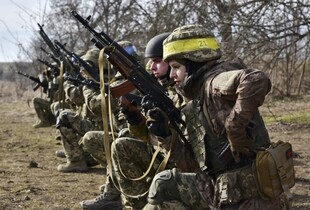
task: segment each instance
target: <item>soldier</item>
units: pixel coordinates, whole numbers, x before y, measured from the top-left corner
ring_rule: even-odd
[[[156,108],[147,113],[152,120],[149,124],[149,128],[154,138],[161,142],[161,146],[165,148],[171,148],[170,160],[176,164],[177,169],[166,170],[156,175],[152,182],[148,196],[148,203],[143,210],[164,209],[245,209],[255,210],[262,209],[284,209],[281,199],[263,200],[259,195],[253,175],[251,163],[255,160],[255,152],[262,147],[267,148],[270,144],[270,139],[258,109],[263,104],[266,94],[270,91],[271,85],[270,80],[262,71],[248,68],[238,59],[231,61],[220,61],[222,53],[219,44],[212,33],[200,25],[189,25],[176,28],[164,41],[164,60],[169,63],[171,70],[170,76],[175,82],[181,93],[190,101],[183,110],[186,124],[188,142],[183,141],[175,135],[173,130],[168,127],[168,119]],[[160,120],[154,120],[155,114]]]
[[[138,180],[134,181],[130,179],[140,177],[144,174],[151,163],[150,159],[151,159],[155,151],[153,144],[157,147],[157,142],[150,143],[149,140],[148,131],[145,122],[145,118],[142,114],[140,108],[132,103],[124,97],[121,97],[120,104],[122,111],[126,116],[131,136],[118,138],[111,145],[113,169],[115,174],[114,183],[117,186],[113,186],[112,179],[106,186],[106,188],[103,194],[95,199],[87,201],[81,203],[83,209],[122,209],[121,206],[117,208],[111,204],[119,203],[120,192],[117,190],[120,190],[122,194],[123,209],[140,209],[146,204],[145,196],[150,184],[151,179],[154,177],[157,169],[165,155],[164,152],[156,158],[147,176]],[[172,84],[168,82],[167,74],[169,74],[169,67],[162,59],[162,42],[170,33],[165,33],[154,37],[149,41],[146,47],[145,56],[150,59],[149,65],[152,72],[156,72],[155,76],[163,84]]]
[[[68,82],[64,89],[67,97],[72,103],[80,106],[82,108],[77,111],[66,109],[61,111],[57,119],[56,128],[61,132],[61,138],[67,161],[67,164],[61,164],[56,168],[60,172],[83,172],[87,171],[89,166],[96,164],[88,153],[85,153],[79,143],[79,141],[86,132],[93,130],[102,130],[101,105],[101,98],[100,91],[89,87],[85,85],[77,87],[67,81]],[[98,70],[99,49],[90,49],[85,55],[80,57],[96,70]],[[82,67],[81,72],[86,79],[94,79]]]
[[[107,175],[105,184],[100,187],[102,194],[94,199],[88,200],[83,201],[80,203],[83,209],[90,209],[94,210],[99,209],[106,209],[113,210],[122,209],[122,204],[120,198],[120,192],[115,187],[108,172]],[[88,153],[104,167],[107,166],[104,148],[104,141],[103,143],[104,135],[104,131],[90,131],[85,134],[79,143],[86,152]],[[127,136],[129,135],[127,127],[127,123],[123,115],[120,111],[120,107],[115,103],[111,108],[112,108],[114,119],[114,124],[113,126],[116,136]],[[129,54],[140,60],[141,58],[139,57],[135,47],[131,42],[127,41],[121,41],[117,43],[124,48]],[[113,83],[110,84],[110,87],[116,86],[123,81],[123,77],[118,72],[113,79]],[[112,142],[112,137],[109,133],[110,139],[111,144]],[[107,173],[109,170],[107,168]]]
[[[58,86],[55,82],[56,80],[51,68],[49,67],[44,73],[39,75],[39,79],[42,80],[42,84],[46,84],[45,91],[43,91],[47,93],[47,99],[36,97],[32,100],[38,119],[34,125],[33,126],[34,128],[47,127],[54,125],[56,120],[55,115],[53,115],[53,111],[51,109],[51,104],[57,100],[55,97],[55,93],[57,92]],[[55,66],[57,67],[56,63],[51,64]]]
[[[170,67],[167,63],[163,61],[163,49],[162,44],[164,40],[170,33],[171,32],[166,32],[168,33],[164,33],[157,35],[150,40],[147,45],[145,51],[145,57],[150,59],[149,60],[146,66],[146,70],[148,71],[157,78],[158,82],[166,89],[168,95],[173,101],[176,107],[182,107],[184,102],[184,98],[176,91],[175,86],[175,82],[169,77],[171,68]]]

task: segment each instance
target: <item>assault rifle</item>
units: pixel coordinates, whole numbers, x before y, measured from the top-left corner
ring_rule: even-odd
[[[79,72],[79,68],[73,64],[73,62],[64,55],[62,53],[60,49],[60,48],[53,44],[53,43],[47,35],[43,29],[43,25],[42,27],[39,23],[37,23],[40,29],[39,32],[41,36],[52,52],[53,56],[49,56],[52,57],[58,60],[57,64],[58,62],[59,64],[62,60],[66,68],[67,66],[69,70],[74,71],[70,73],[76,75],[80,75]],[[67,71],[67,67],[65,70]]]
[[[91,41],[100,49],[104,48],[104,52],[109,56],[107,58],[112,65],[121,73],[123,77],[133,83],[136,88],[146,97],[153,103],[155,107],[158,107],[164,111],[167,115],[170,121],[170,123],[175,129],[183,140],[186,145],[188,142],[185,137],[179,126],[181,124],[185,125],[185,123],[182,119],[179,110],[175,107],[173,102],[167,95],[164,87],[159,84],[140,64],[134,57],[129,54],[115,41],[109,37],[106,33],[102,32],[98,32],[93,29],[88,23],[90,18],[85,19],[79,15],[76,11],[71,11],[72,15],[93,35],[93,39]]]
[[[42,27],[38,22],[37,25],[38,25],[40,30],[39,29],[39,33],[45,42],[52,52],[53,55],[58,59],[60,59],[61,55],[59,48],[56,47],[52,42],[45,32],[43,28],[43,24]]]
[[[43,60],[39,58],[37,58],[38,61],[42,63],[46,66],[50,68],[53,72],[53,75],[57,77],[59,74],[59,68],[58,68],[45,60]]]
[[[75,61],[79,63],[79,65],[83,67],[93,78],[94,79],[98,82],[100,81],[99,76],[99,74],[95,71],[98,71],[91,66],[85,61],[76,54],[73,52],[71,52],[65,48],[65,46],[56,40],[54,42],[56,46],[57,46],[62,50],[69,56],[73,58]]]
[[[59,59],[55,57],[52,53],[47,52],[43,47],[40,47],[40,48],[44,53],[48,55],[48,57],[49,57],[55,62],[59,65],[60,65],[60,63]]]
[[[69,75],[64,75],[64,79],[71,82],[75,85],[77,86],[81,85],[85,85],[94,89],[97,91],[101,90],[100,89],[100,84],[93,81],[92,80],[84,79],[83,80],[79,78],[75,78]],[[106,90],[108,90],[108,88],[106,85]]]
[[[20,71],[16,71],[18,74],[28,78],[29,79],[36,83],[37,84],[33,87],[33,91],[36,91],[40,86],[43,87],[43,92],[46,93],[48,88],[48,85],[46,81],[42,78],[40,79],[39,77],[35,77],[28,74]],[[43,77],[43,75],[40,75],[40,77]]]
[[[90,80],[86,79],[82,80],[78,78],[75,78],[69,75],[64,75],[64,79],[71,82],[75,85],[77,86],[81,85],[85,85],[92,88],[97,91],[101,90],[100,89],[100,84],[95,82],[92,80]],[[128,93],[127,92],[124,96],[129,100],[132,102],[133,100],[137,105],[141,106],[142,101],[142,97],[134,94]],[[112,95],[114,95],[113,91],[114,91],[113,87],[110,88],[109,85],[110,84],[105,84],[105,91],[107,94],[109,90],[110,90]]]

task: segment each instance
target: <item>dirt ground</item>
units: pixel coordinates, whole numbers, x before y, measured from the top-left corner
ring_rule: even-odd
[[[0,124],[0,210],[30,209],[65,210],[81,209],[79,204],[82,200],[89,199],[99,195],[99,186],[104,183],[106,170],[98,166],[94,167],[88,173],[59,173],[56,169],[58,164],[64,163],[65,159],[59,158],[55,156],[55,151],[61,149],[61,145],[59,141],[55,140],[56,130],[54,127],[35,129],[31,127],[36,120],[35,112],[31,103],[29,108],[26,101],[39,93],[25,92],[24,96],[17,98],[14,94],[14,85],[6,83],[0,82]],[[297,154],[295,158],[296,184],[291,190],[294,196],[293,205],[293,209],[307,210],[310,209],[310,146],[309,138],[310,130],[310,123],[297,123],[291,124],[278,121],[267,125],[272,141],[282,140],[290,142],[293,146],[294,150]],[[284,101],[268,102],[261,108],[264,117],[271,115],[276,118],[286,114],[293,115],[300,113],[310,113],[310,95],[297,99]]]

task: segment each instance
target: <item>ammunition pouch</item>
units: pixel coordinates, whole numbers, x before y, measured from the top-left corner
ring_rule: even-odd
[[[257,197],[261,197],[262,199],[269,200],[275,199],[284,193],[289,200],[291,198],[291,194],[288,190],[295,185],[295,175],[293,163],[293,156],[292,147],[290,143],[280,141],[272,144],[269,148],[258,152],[254,161],[246,166],[230,171],[218,175],[215,182],[215,191],[214,195],[215,199],[214,203],[216,206],[237,204],[240,201]]]
[[[220,206],[223,204],[235,204],[242,200],[256,197],[259,195],[256,183],[251,164],[231,171],[229,171],[221,174],[217,176],[215,183],[215,195],[214,193],[215,198],[214,203],[216,206]]]
[[[258,152],[256,156],[256,160],[254,164],[254,172],[255,178],[257,182],[258,187],[261,198],[266,199],[272,199],[277,197],[284,192],[289,199],[291,196],[289,189],[295,185],[295,175],[293,161],[293,156],[292,145],[287,142],[278,141],[278,142],[272,144],[268,149]]]

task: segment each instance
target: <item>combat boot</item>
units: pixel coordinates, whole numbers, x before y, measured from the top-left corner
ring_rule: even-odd
[[[86,210],[122,210],[122,205],[120,195],[119,193],[113,194],[115,193],[104,193],[99,196],[93,199],[89,200],[82,201],[80,204],[83,209]]]
[[[50,127],[52,125],[48,122],[46,122],[39,120],[33,125],[33,128],[48,127]]]
[[[60,141],[62,140],[60,132],[57,128],[56,131],[56,133],[55,140]]]
[[[106,184],[101,185],[99,187],[99,191],[102,193],[104,193],[106,186]]]
[[[66,156],[64,150],[57,150],[55,153],[57,157],[61,158],[65,158]]]
[[[72,162],[67,162],[66,164],[62,164],[58,165],[57,170],[57,171],[66,173],[69,172],[84,172],[88,171],[88,168],[86,163],[83,159],[82,161]]]
[[[89,156],[87,157],[86,158],[86,163],[88,167],[93,167],[99,165],[99,163],[94,159],[90,156]]]

